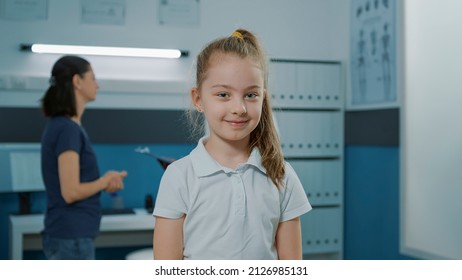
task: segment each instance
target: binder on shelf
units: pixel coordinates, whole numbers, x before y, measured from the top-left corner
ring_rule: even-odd
[[[296,160],[290,160],[288,161],[294,169],[298,176],[302,184],[311,204],[316,206],[317,202],[317,193],[319,193],[320,179],[321,179],[318,172],[320,171],[320,162],[307,159],[298,159]]]
[[[296,90],[295,84],[296,84],[295,66],[291,63],[285,62],[281,62],[277,63],[270,63],[270,86],[269,91],[273,98],[273,105],[276,107],[288,107],[288,102],[290,101],[289,96],[294,94]]]
[[[329,205],[338,205],[342,203],[341,199],[342,195],[342,173],[343,175],[342,167],[340,159],[336,159],[332,160],[327,160],[323,162],[323,166],[322,175],[323,181],[322,185],[324,189],[325,195],[324,194],[325,199],[323,200],[324,204]]]
[[[315,215],[317,209],[313,209],[308,213],[306,214],[301,216],[300,220],[301,220],[302,242],[302,250],[303,254],[308,254],[313,252],[314,245],[315,241]]]
[[[312,205],[314,206],[339,205],[342,203],[342,170],[341,159],[289,159],[288,161],[294,169],[298,176]]]
[[[315,208],[308,214],[301,216],[302,232],[302,249],[304,254],[321,253],[331,253],[340,251],[343,245],[342,234],[341,208],[337,207]]]
[[[330,106],[340,109],[343,105],[343,101],[341,89],[341,66],[339,65],[329,65],[326,75],[328,80],[326,83],[327,85],[326,89],[327,91],[327,96],[329,96],[329,98]]]
[[[305,63],[302,61],[270,61],[270,92],[273,98],[273,105],[276,107],[290,109],[308,109],[312,108],[341,109],[343,105],[341,86],[341,63]]]
[[[342,120],[340,112],[321,112],[287,111],[279,111],[274,113],[279,125],[281,143],[283,152],[286,157],[308,157],[312,156],[323,157],[334,157],[342,155],[341,145],[342,141],[339,126]]]
[[[331,208],[322,208],[319,214],[319,219],[325,221],[322,227],[322,233],[319,237],[322,241],[322,247],[325,252],[341,250],[340,249],[342,242],[342,235],[341,226],[342,224],[340,212],[341,210],[335,207]]]
[[[301,108],[308,108],[314,105],[314,93],[316,84],[315,73],[315,65],[313,64],[298,63],[296,66],[297,68],[297,91],[301,96],[302,102],[297,102]]]

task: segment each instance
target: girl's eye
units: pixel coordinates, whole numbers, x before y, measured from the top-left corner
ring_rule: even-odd
[[[257,97],[259,95],[257,93],[253,92],[251,93],[247,93],[246,96],[247,99],[253,99]]]
[[[221,92],[217,93],[217,95],[218,97],[222,97],[223,98],[228,96],[229,95],[225,92]]]

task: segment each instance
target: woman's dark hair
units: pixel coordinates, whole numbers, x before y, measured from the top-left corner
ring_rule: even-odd
[[[76,74],[82,77],[90,70],[90,63],[86,60],[80,57],[74,56],[64,56],[55,62],[51,72],[50,85],[41,101],[42,110],[46,117],[64,115],[72,117],[77,115],[75,94],[73,86],[73,78]]]

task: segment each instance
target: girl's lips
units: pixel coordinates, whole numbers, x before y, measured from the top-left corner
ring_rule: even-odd
[[[242,126],[244,125],[249,121],[245,120],[229,120],[231,121],[226,121],[232,126]]]

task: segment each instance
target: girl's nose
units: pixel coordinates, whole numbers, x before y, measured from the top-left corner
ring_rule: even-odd
[[[235,114],[242,115],[246,113],[247,112],[246,107],[245,101],[240,99],[238,99],[232,102],[232,113]]]

